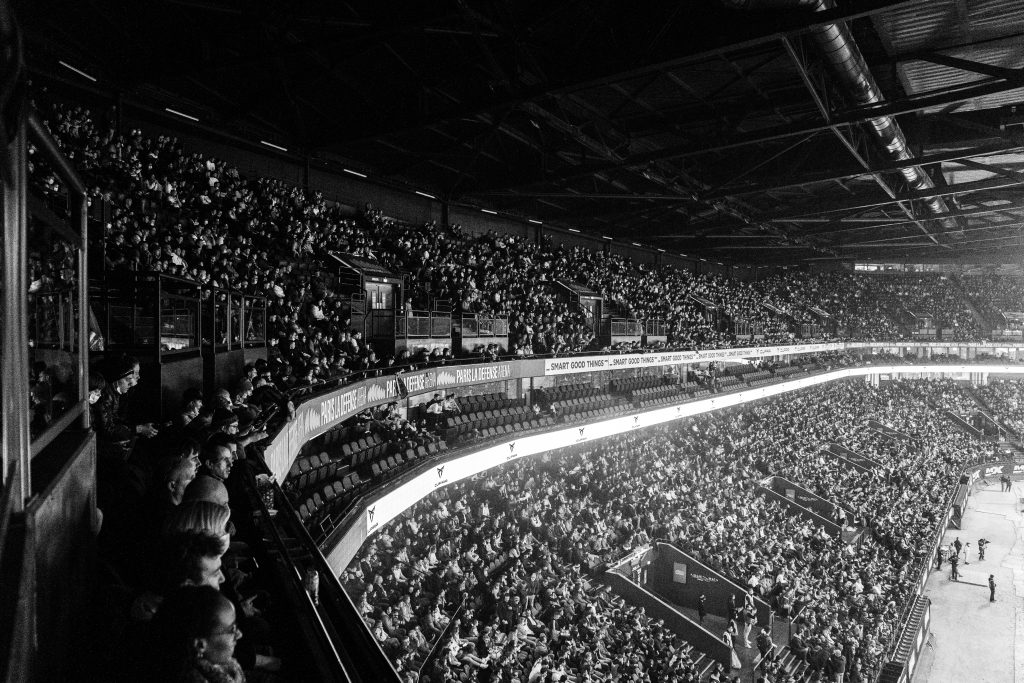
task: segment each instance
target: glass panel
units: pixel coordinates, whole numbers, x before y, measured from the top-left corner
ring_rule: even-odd
[[[77,331],[78,315],[78,252],[60,231],[51,228],[50,222],[66,213],[56,195],[46,222],[29,215],[27,250],[29,285],[27,301],[28,359],[31,367],[28,376],[30,403],[30,434],[33,439],[43,433],[49,425],[77,402],[79,390],[78,383]]]
[[[160,351],[167,352],[188,350],[198,347],[199,315],[199,288],[192,283],[164,278],[161,282],[160,313]]]
[[[266,343],[266,299],[261,297],[245,297],[244,302],[245,307],[244,314],[244,338],[246,345],[258,346]]]
[[[431,337],[449,337],[451,333],[451,315],[434,315],[431,319]]]
[[[242,336],[242,321],[241,317],[242,307],[242,298],[240,293],[232,293],[229,297],[230,307],[228,313],[228,325],[227,329],[229,342],[233,348],[238,348],[240,344]]]

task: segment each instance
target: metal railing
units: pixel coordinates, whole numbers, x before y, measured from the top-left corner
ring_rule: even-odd
[[[665,320],[661,319],[651,319],[643,322],[644,336],[652,336],[667,337],[669,326]]]
[[[639,337],[643,335],[644,331],[643,325],[641,321],[635,319],[621,318],[612,318],[608,324],[612,337],[621,336]]]
[[[448,313],[410,310],[404,315],[395,319],[395,333],[397,338],[451,337],[452,316]]]
[[[490,337],[508,337],[508,320],[505,316],[462,315],[462,338]]]

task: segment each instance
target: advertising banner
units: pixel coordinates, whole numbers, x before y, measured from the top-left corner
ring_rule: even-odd
[[[752,347],[743,347],[727,349],[698,351],[685,351],[643,354],[600,355],[545,359],[544,364],[544,372],[546,376],[598,371],[650,367],[686,363],[702,363],[723,360],[734,360],[800,353],[811,353],[838,350],[845,346],[841,343],[826,343]]]

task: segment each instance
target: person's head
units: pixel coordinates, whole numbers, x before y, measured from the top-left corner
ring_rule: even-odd
[[[220,406],[228,409],[232,404],[231,396],[227,389],[220,388],[215,391],[212,396],[212,402],[214,406]]]
[[[238,433],[239,419],[238,415],[232,410],[221,406],[217,406],[214,411],[212,418],[211,427],[215,428],[226,434],[234,435]]]
[[[124,353],[120,360],[120,367],[124,370],[130,370],[130,379],[129,388],[136,386],[140,379],[140,361],[135,357]]]
[[[247,378],[239,381],[238,385],[236,387],[236,403],[243,403],[253,394],[253,383]]]
[[[182,457],[178,454],[161,457],[156,463],[154,480],[158,495],[162,498],[166,498],[172,505],[178,506],[183,499],[185,491],[196,475],[196,467],[191,457]]]
[[[203,407],[202,393],[195,387],[187,389],[183,394],[182,399],[182,415],[187,416],[190,421],[198,416]]]
[[[167,573],[167,584],[170,588],[185,585],[218,587],[226,580],[222,571],[222,556],[227,548],[227,542],[223,537],[202,531],[186,531],[165,536],[164,541],[164,568]]]
[[[137,383],[137,377],[135,367],[128,361],[123,360],[119,365],[114,374],[111,383],[114,390],[117,394],[124,394]]]
[[[103,391],[108,384],[100,372],[92,371],[89,374],[89,381],[88,386],[89,390],[88,399],[90,405],[95,404],[101,398]]]
[[[227,479],[230,474],[233,458],[231,449],[226,445],[215,440],[210,440],[203,449],[201,456],[202,463],[206,471],[212,476],[223,481]]]
[[[237,642],[243,635],[237,626],[237,617],[232,603],[214,588],[207,586],[186,586],[175,589],[166,596],[152,623],[154,639],[160,649],[154,663],[166,668],[160,674],[167,674],[169,678],[180,675],[199,658],[213,665],[224,665],[231,662]]]
[[[230,543],[228,527],[230,519],[230,510],[225,506],[208,501],[200,500],[192,500],[179,505],[168,519],[165,528],[165,534],[172,534],[191,532],[203,532],[218,537],[226,544]]]

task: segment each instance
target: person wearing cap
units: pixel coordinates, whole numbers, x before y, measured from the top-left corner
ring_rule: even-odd
[[[102,391],[100,398],[92,406],[93,424],[96,432],[99,454],[127,460],[132,449],[136,436],[150,438],[159,433],[152,423],[132,425],[121,415],[120,404],[121,397],[135,384],[135,368],[126,363],[121,365],[111,380]]]

